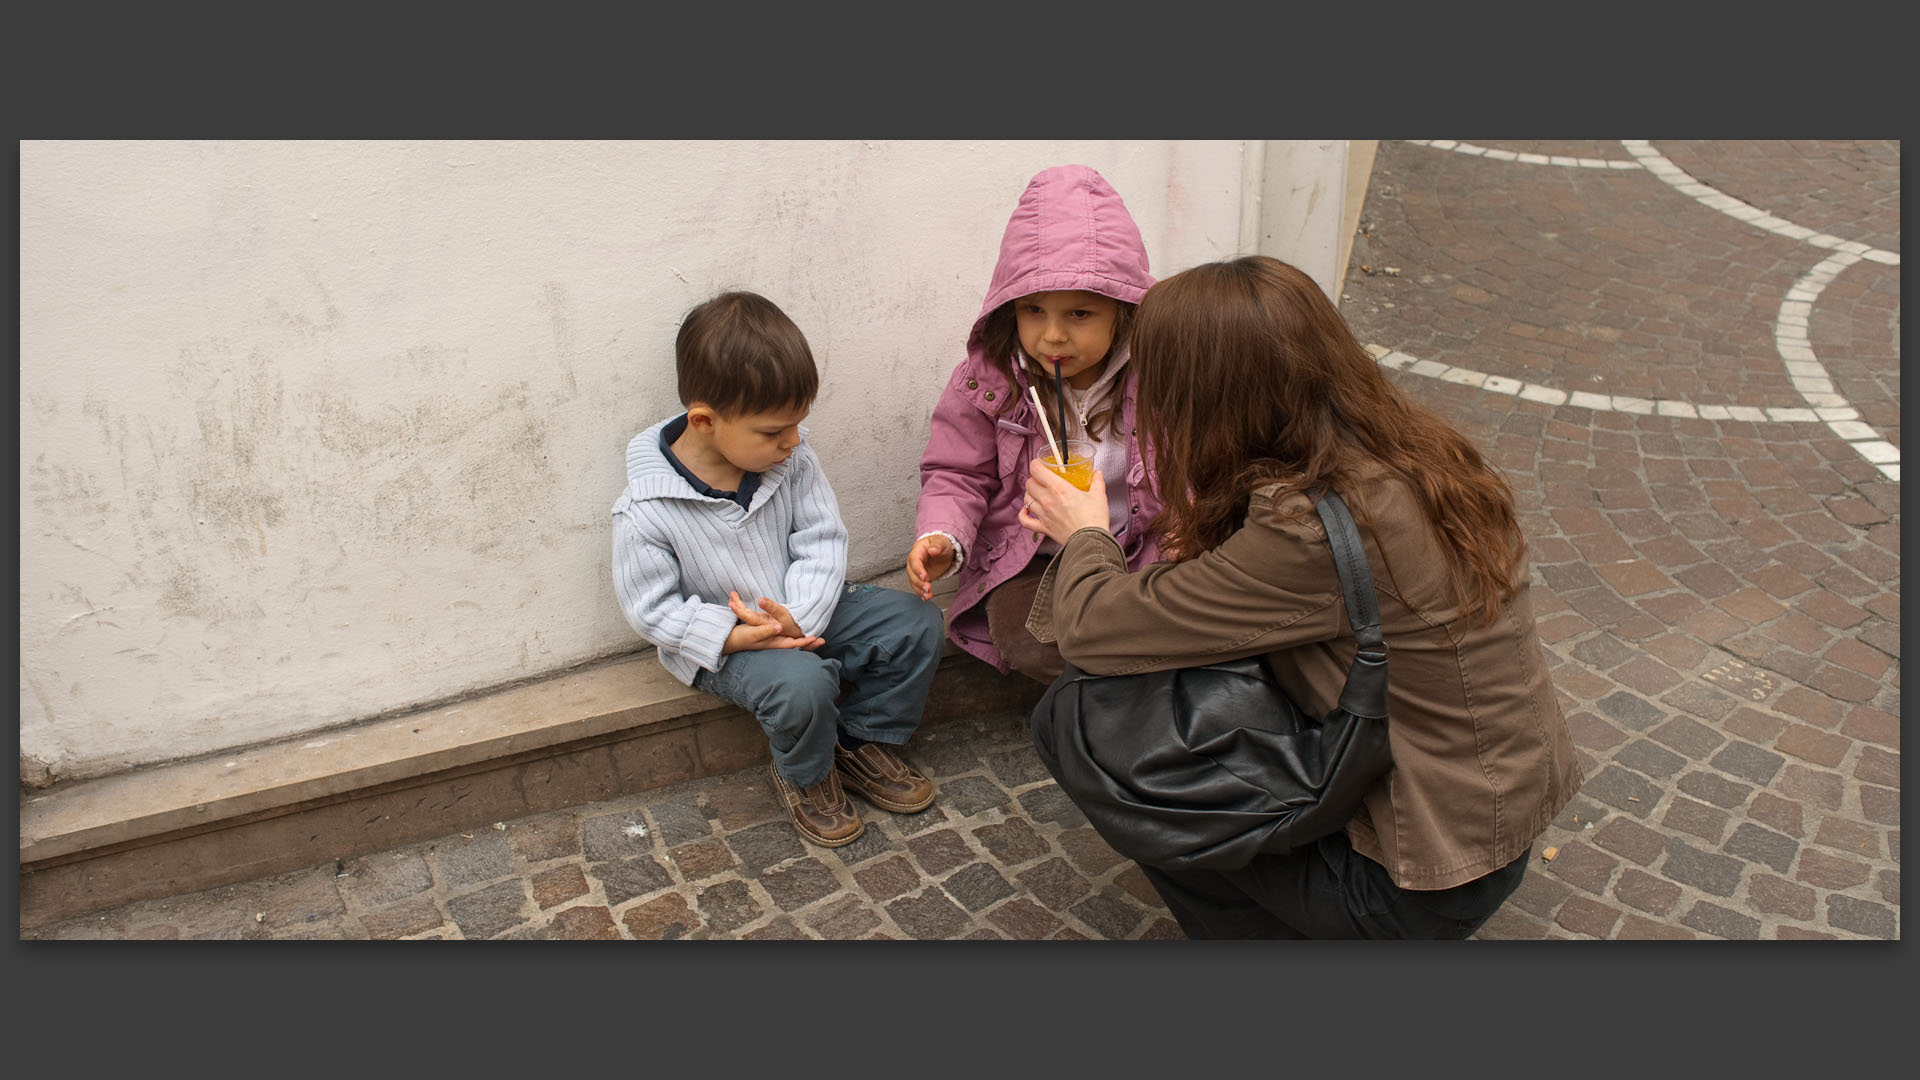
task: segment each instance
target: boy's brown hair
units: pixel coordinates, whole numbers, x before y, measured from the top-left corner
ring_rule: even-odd
[[[695,307],[683,318],[675,343],[679,398],[683,405],[703,403],[725,417],[811,405],[818,391],[818,372],[808,344],[798,327],[772,302],[753,292],[728,290]]]

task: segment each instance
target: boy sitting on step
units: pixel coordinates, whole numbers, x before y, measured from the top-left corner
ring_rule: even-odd
[[[676,679],[752,712],[770,739],[773,785],[803,838],[828,848],[851,843],[865,827],[844,789],[849,787],[882,809],[908,814],[926,808],[935,796],[931,782],[896,753],[917,728],[942,648],[943,618],[937,605],[903,591],[846,582],[847,533],[825,474],[800,425],[817,394],[818,376],[809,346],[797,326],[774,304],[753,292],[726,292],[693,308],[683,321],[674,344],[682,413],[645,429],[626,448],[627,486],[613,507],[613,584],[625,617]]]

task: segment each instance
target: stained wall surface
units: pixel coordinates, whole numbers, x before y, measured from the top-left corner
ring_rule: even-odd
[[[396,142],[26,142],[21,144],[21,765],[72,778],[292,736],[545,674],[642,646],[614,605],[609,572],[609,508],[624,483],[622,449],[637,430],[677,410],[671,344],[681,314],[723,287],[753,288],[780,303],[809,337],[824,381],[808,425],[848,521],[855,580],[898,569],[908,548],[928,414],[978,311],[1008,212],[1033,172],[1071,161],[1098,168],[1126,198],[1159,276],[1290,236],[1330,232],[1258,220],[1269,160],[1336,191],[1344,182],[1336,144],[1235,142]],[[1336,254],[1318,239],[1285,256],[1330,281]]]

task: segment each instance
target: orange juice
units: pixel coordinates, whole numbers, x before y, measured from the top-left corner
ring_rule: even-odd
[[[1053,453],[1044,454],[1041,460],[1043,465],[1063,477],[1081,491],[1090,490],[1093,466],[1088,446],[1077,440],[1070,440],[1064,450],[1068,459],[1063,467]]]

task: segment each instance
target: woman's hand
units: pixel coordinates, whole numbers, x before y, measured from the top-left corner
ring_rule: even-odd
[[[1092,473],[1090,488],[1083,492],[1045,466],[1037,458],[1031,462],[1025,502],[1019,516],[1019,523],[1023,528],[1042,533],[1062,545],[1077,530],[1089,527],[1110,531],[1108,506],[1103,475],[1097,470]]]
[[[906,566],[910,587],[924,600],[931,600],[932,581],[944,575],[952,565],[954,552],[951,542],[943,535],[930,534],[915,541],[907,558]]]

